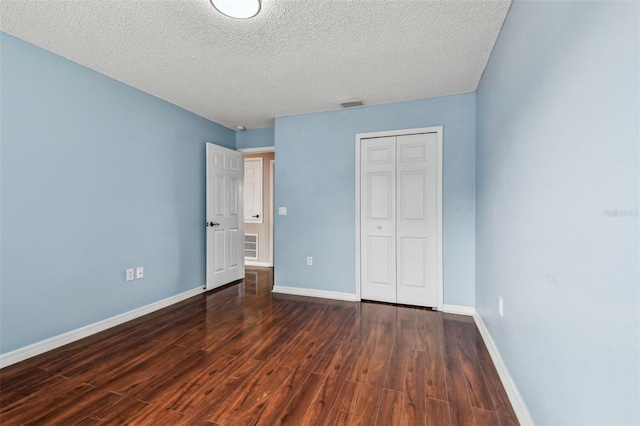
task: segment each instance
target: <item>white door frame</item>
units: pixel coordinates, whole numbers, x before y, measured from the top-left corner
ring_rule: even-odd
[[[270,160],[270,207],[271,211],[269,225],[269,232],[271,240],[269,262],[270,267],[274,267],[274,253],[275,249],[274,236],[274,185],[275,178],[274,171],[274,164],[275,160]],[[265,146],[267,147],[245,148],[236,149],[238,151],[247,154],[255,154],[275,152],[275,146]]]
[[[269,229],[270,235],[270,258],[269,262],[271,267],[275,266],[274,265],[274,214],[274,199],[275,163],[275,159],[270,160],[270,208],[270,225]]]
[[[438,223],[437,232],[437,259],[436,263],[438,267],[437,275],[438,285],[437,291],[438,293],[436,309],[443,310],[444,305],[443,298],[444,289],[443,274],[442,231],[442,200],[443,188],[442,184],[443,178],[443,126],[428,127],[368,133],[359,133],[355,135],[355,180],[356,230],[355,234],[356,242],[356,299],[361,301],[361,258],[360,235],[361,218],[360,193],[361,186],[360,177],[360,148],[362,139],[408,135],[422,133],[437,133],[437,180],[436,185],[437,193],[437,219]]]

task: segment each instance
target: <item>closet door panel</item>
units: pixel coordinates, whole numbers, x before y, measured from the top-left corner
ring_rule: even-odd
[[[437,278],[435,245],[437,238],[437,139],[436,134],[423,134],[397,136],[397,161],[396,165],[397,181],[398,207],[396,228],[397,238],[397,303],[425,306],[437,306]]]
[[[361,167],[360,172],[360,201],[361,211],[360,215],[361,231],[360,236],[361,258],[361,297],[364,299],[396,303],[396,244],[395,223],[396,209],[395,158],[396,154],[395,137],[367,139],[362,141],[360,156]]]

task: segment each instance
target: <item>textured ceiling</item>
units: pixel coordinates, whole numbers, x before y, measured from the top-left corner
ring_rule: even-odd
[[[342,0],[263,0],[261,14],[250,20],[234,20],[219,14],[207,0],[1,0],[0,5],[0,29],[8,33],[228,127],[244,125],[248,128],[273,126],[273,117],[339,109],[339,103],[361,98],[366,106],[468,92],[476,89],[510,5],[510,1]]]

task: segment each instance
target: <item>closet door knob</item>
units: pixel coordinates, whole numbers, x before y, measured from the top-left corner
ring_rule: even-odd
[[[261,216],[259,215],[253,215],[252,218],[258,218]]]

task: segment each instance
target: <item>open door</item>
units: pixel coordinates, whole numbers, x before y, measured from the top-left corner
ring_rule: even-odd
[[[243,154],[208,142],[206,148],[206,246],[206,290],[213,289],[243,278],[245,274],[244,257],[244,222],[243,191],[244,163]]]

